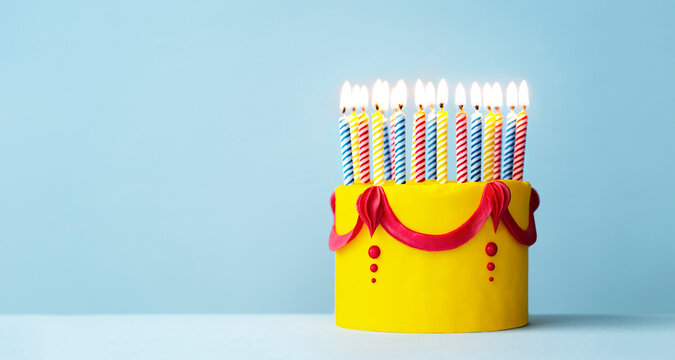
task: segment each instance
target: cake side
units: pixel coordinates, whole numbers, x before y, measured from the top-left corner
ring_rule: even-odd
[[[351,239],[336,250],[335,312],[337,325],[353,329],[404,332],[461,332],[498,330],[522,326],[527,323],[527,274],[528,248],[502,221],[495,231],[492,218],[508,219],[519,228],[528,229],[531,214],[530,187],[528,183],[516,181],[503,181],[507,200],[499,193],[487,196],[494,186],[483,183],[445,184],[429,183],[398,185],[385,184],[379,197],[370,196],[368,204],[359,196],[372,187],[365,185],[339,186],[335,193],[335,233],[344,234],[354,230],[357,223],[364,223]],[[469,230],[476,232],[466,241],[460,241],[456,230],[473,218],[480,219]],[[405,237],[420,237],[420,241],[407,243],[395,226],[392,216],[406,228]],[[389,204],[390,215],[385,212],[383,203]],[[424,238],[423,234],[438,235],[438,238]],[[499,201],[507,206],[500,210]],[[431,245],[425,250],[427,239]]]

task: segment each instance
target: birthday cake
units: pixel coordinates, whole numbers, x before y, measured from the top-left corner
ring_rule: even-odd
[[[441,169],[447,144],[444,140],[433,150],[438,159],[435,163],[429,161],[429,142],[443,138],[442,108],[447,99],[441,100],[437,139],[429,139],[431,124],[424,124],[426,143],[422,162],[416,162],[419,142],[413,141],[412,182],[396,176],[396,154],[405,153],[404,143],[392,141],[392,155],[379,149],[378,142],[387,147],[387,135],[395,139],[396,135],[375,122],[384,121],[373,113],[373,151],[375,180],[371,182],[363,154],[352,154],[353,148],[367,150],[363,143],[346,145],[342,141],[345,184],[337,187],[331,199],[334,223],[329,239],[329,247],[336,255],[335,284],[335,319],[338,326],[351,329],[399,332],[468,332],[501,330],[523,326],[528,323],[528,249],[536,240],[534,213],[540,203],[538,193],[518,175],[513,179],[513,156],[518,166],[520,148],[510,137],[508,126],[504,136],[504,159],[497,150],[496,169],[493,153],[497,135],[501,151],[501,123],[496,135],[489,116],[499,113],[495,95],[490,94],[493,104],[481,127],[480,143],[491,137],[493,142],[480,147],[491,152],[482,159],[483,165],[490,163],[477,178],[472,174],[470,150],[463,165],[461,152],[467,150],[458,146],[457,181],[446,180],[446,169]],[[415,128],[419,119],[435,120],[436,114],[423,113],[424,101],[417,100],[420,110],[415,116]],[[460,110],[457,116],[456,136],[462,141],[462,118],[466,121],[466,113]],[[352,138],[347,125],[349,118],[341,118],[341,139]],[[382,173],[378,172],[378,158],[388,156],[391,161]],[[469,171],[467,179],[462,179],[467,166]],[[371,135],[355,137],[367,141]],[[382,106],[375,105],[378,113],[383,112]],[[398,99],[397,104],[404,104],[406,99]],[[358,159],[357,165],[348,165]]]

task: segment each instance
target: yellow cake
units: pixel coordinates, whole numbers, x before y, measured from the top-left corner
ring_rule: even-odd
[[[467,332],[500,330],[523,326],[528,323],[528,248],[536,239],[533,214],[540,200],[527,182],[503,180],[489,183],[479,182],[438,184],[432,181],[399,185],[388,182],[382,187],[358,184],[336,187],[332,202],[336,220],[330,238],[330,248],[336,252],[335,294],[335,318],[338,326],[353,329],[399,332]]]

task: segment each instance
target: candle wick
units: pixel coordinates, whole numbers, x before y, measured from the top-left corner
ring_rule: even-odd
[[[444,104],[442,103],[439,104],[439,105],[442,110],[444,108]]]
[[[343,107],[342,112],[342,114],[345,114],[346,112],[346,107]]]
[[[402,110],[403,104],[399,104],[399,109]]]
[[[462,110],[463,110],[463,106],[464,106],[462,103],[460,106],[459,104],[459,109]]]
[[[522,107],[523,112],[524,110],[525,112],[526,107],[524,104]]]
[[[375,109],[379,111],[379,104],[376,103],[375,105]]]
[[[477,111],[479,110],[479,105],[475,105],[476,112]]]
[[[422,111],[423,111],[423,107],[422,104],[419,104],[419,110]]]
[[[512,106],[510,107],[511,111],[514,111],[515,107],[516,106]]]

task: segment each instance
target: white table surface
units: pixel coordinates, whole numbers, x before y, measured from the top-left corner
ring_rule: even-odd
[[[81,316],[3,315],[0,319],[0,359],[220,359],[502,359],[675,359],[675,316],[531,315],[529,325],[519,329],[486,333],[452,334],[405,334],[358,331],[342,329],[335,326],[333,315],[103,315]]]

